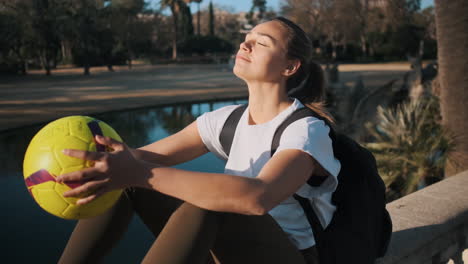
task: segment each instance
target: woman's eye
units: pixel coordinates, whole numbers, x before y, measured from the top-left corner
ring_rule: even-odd
[[[258,43],[259,45],[264,46],[266,47],[267,45],[262,43]]]

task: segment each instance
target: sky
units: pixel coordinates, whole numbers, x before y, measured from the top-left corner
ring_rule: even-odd
[[[238,12],[245,11],[249,11],[251,7],[252,0],[211,0],[213,4],[217,5],[221,5],[223,7],[229,7],[230,11]],[[277,11],[278,11],[281,5],[282,0],[267,0],[267,8],[270,7]],[[421,0],[421,8],[424,8],[433,5],[434,0]],[[204,0],[200,3],[200,8],[203,9],[207,8],[208,4],[209,4],[210,0]],[[192,12],[196,12],[196,4],[192,4]],[[160,1],[158,0],[148,0],[148,2],[157,3]]]

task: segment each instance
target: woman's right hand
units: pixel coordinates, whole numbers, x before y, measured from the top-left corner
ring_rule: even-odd
[[[146,168],[145,163],[137,159],[130,148],[125,144],[117,141],[109,137],[96,136],[96,141],[101,144],[109,147],[113,151],[107,152],[94,152],[71,149],[67,149],[63,151],[65,155],[94,162],[94,166],[86,169],[61,175],[57,179],[58,182],[81,182],[81,185],[63,194],[66,197],[80,197],[76,204],[85,204],[92,201],[104,193],[117,189],[122,189],[136,185],[136,176],[145,174]]]

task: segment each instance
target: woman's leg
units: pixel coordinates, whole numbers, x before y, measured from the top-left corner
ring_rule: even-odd
[[[129,197],[134,211],[141,219],[144,224],[148,227],[155,237],[157,237],[166,224],[172,214],[183,202],[178,199],[161,193],[156,191],[142,188],[132,188],[127,191],[128,197]]]
[[[301,251],[301,252],[305,259],[307,264],[319,264],[318,250],[317,250],[316,246],[312,246],[312,247],[302,250]]]
[[[164,228],[161,232],[145,257],[142,263],[165,263],[176,264],[189,263],[193,264],[202,263],[206,263],[211,260],[210,251],[214,242],[218,228],[218,213],[201,209],[189,203],[183,203],[171,216]]]
[[[188,263],[206,263],[210,258],[210,248],[214,253],[216,261],[224,264],[233,263],[267,263],[271,264],[278,263],[306,263],[302,254],[290,241],[287,236],[272,217],[268,215],[260,216],[250,216],[226,213],[217,213],[201,209],[188,203],[184,203],[173,213],[166,225],[144,259],[143,263],[169,263],[173,264]]]
[[[123,236],[127,229],[134,212],[136,212],[151,231],[157,237],[172,213],[181,204],[180,200],[164,195],[155,191],[138,188],[131,188],[126,189],[115,206],[103,214],[92,218],[79,220],[60,258],[59,263],[99,263],[111,250]]]
[[[235,214],[223,214],[222,219],[213,249],[214,254],[219,261],[224,264],[235,263],[267,263],[271,264],[280,263],[289,263],[293,264],[300,263],[306,263],[302,254],[291,241],[274,219],[270,215],[256,216],[251,216]]]
[[[133,214],[133,210],[130,202],[128,198],[124,193],[120,198],[113,208],[107,211],[103,214],[92,218],[79,220],[60,258],[59,263],[69,264],[74,263],[97,263],[101,262],[103,257],[109,253],[112,248],[120,239],[126,231]]]
[[[215,213],[210,211],[203,210],[190,204],[177,199],[152,190],[138,188],[134,188],[128,192],[134,210],[157,239],[148,252],[143,261],[145,263],[214,263],[211,256],[207,254],[213,243],[214,236],[216,229]]]
[[[64,251],[59,263],[98,263],[104,257],[123,235],[127,228],[134,211],[138,214],[157,238],[143,261],[145,263],[205,263],[210,260],[209,250],[212,249],[217,258],[223,263],[304,263],[303,257],[271,216],[249,216],[225,213],[218,213],[204,210],[192,205],[154,191],[136,188],[126,191],[114,208],[102,215],[94,218],[79,221]]]

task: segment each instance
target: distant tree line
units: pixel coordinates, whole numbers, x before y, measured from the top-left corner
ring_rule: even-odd
[[[267,7],[267,0],[252,0],[251,12],[235,13],[227,7],[213,6],[211,0],[207,9],[199,10],[201,0],[161,0],[159,9],[150,9],[144,0],[0,0],[0,73],[26,73],[31,68],[42,68],[47,75],[60,64],[71,64],[82,67],[87,75],[91,66],[106,65],[111,72],[114,65],[131,65],[135,59],[145,59],[152,62],[182,60],[192,57],[201,58],[210,57],[214,54],[231,54],[243,39],[243,34],[256,24],[279,15],[284,15],[301,25],[313,40],[315,55],[324,60],[355,62],[401,60],[416,56],[426,59],[435,59],[436,53],[434,11],[432,7],[420,11],[420,0],[283,0],[279,14]],[[192,4],[198,4],[198,10],[192,13]]]
[[[424,59],[436,59],[436,49],[435,16],[433,7],[429,7],[423,10],[420,9],[421,0],[284,0],[281,9],[282,14],[300,24],[314,41],[314,48],[318,57],[334,60],[358,62],[376,61],[405,60],[409,57],[420,57]]]
[[[213,31],[207,35],[195,34],[190,4],[202,1],[162,0],[160,9],[154,10],[148,8],[144,0],[0,0],[0,73],[26,73],[31,68],[42,68],[48,76],[59,64],[73,64],[84,68],[84,74],[89,74],[91,66],[106,65],[111,72],[114,65],[127,65],[131,68],[133,60],[138,59],[170,58],[177,59],[177,49],[181,50],[182,55],[201,54],[220,52],[231,53],[233,48],[230,40],[215,36]],[[171,15],[164,14],[164,9],[171,9]]]

